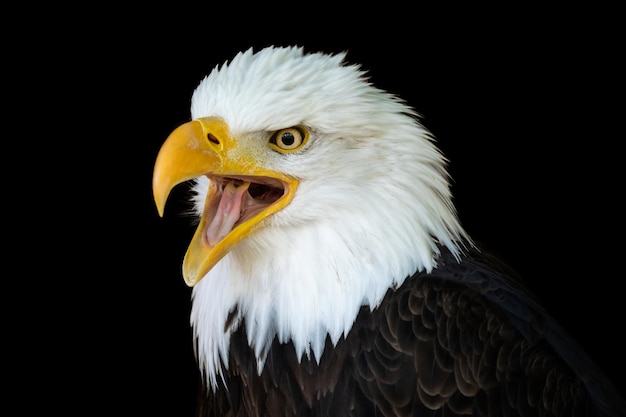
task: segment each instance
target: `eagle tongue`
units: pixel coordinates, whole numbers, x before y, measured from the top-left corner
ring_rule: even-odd
[[[211,246],[215,246],[220,241],[232,230],[235,224],[240,219],[243,198],[248,189],[250,182],[244,182],[237,186],[234,181],[230,181],[223,189],[217,210],[206,230],[205,235],[208,242]]]

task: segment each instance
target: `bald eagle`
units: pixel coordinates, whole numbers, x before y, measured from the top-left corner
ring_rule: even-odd
[[[199,221],[181,267],[183,278],[192,289],[190,322],[193,330],[195,354],[202,378],[197,416],[624,416],[626,407],[618,391],[525,287],[523,280],[474,242],[460,223],[451,194],[447,160],[415,111],[398,97],[372,85],[361,66],[346,63],[346,54],[309,53],[296,46],[244,50],[202,79],[191,97],[191,120],[174,130],[163,144],[156,159],[153,176],[154,200],[161,217],[172,188],[184,182],[192,183],[190,200]]]

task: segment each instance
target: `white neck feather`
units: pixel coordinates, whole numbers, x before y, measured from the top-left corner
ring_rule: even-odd
[[[194,288],[191,321],[197,341],[197,356],[208,385],[214,389],[221,374],[221,364],[228,366],[229,337],[244,321],[249,343],[256,355],[259,373],[263,368],[266,354],[275,336],[282,342],[293,341],[298,356],[313,354],[317,361],[322,356],[327,334],[334,344],[350,330],[361,306],[377,307],[388,289],[400,286],[406,278],[419,270],[430,270],[436,266],[437,245],[451,235],[445,243],[455,254],[460,251],[455,239],[464,235],[450,211],[442,208],[444,219],[428,220],[439,225],[442,238],[434,238],[420,219],[429,218],[415,213],[409,216],[397,212],[405,202],[394,202],[394,195],[385,194],[385,200],[379,201],[385,208],[379,212],[379,222],[372,221],[372,212],[376,212],[376,197],[370,192],[366,210],[358,210],[366,201],[354,201],[352,206],[336,210],[343,213],[310,223],[265,228],[241,243],[218,263]],[[237,316],[229,328],[224,329],[230,312],[237,310]],[[453,226],[454,231],[446,230],[445,223]]]

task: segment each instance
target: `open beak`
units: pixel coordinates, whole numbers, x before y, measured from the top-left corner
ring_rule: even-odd
[[[183,277],[188,286],[194,286],[237,244],[258,229],[261,221],[287,206],[294,196],[298,183],[296,178],[262,167],[260,156],[244,146],[230,134],[228,126],[221,118],[207,117],[185,123],[173,131],[162,146],[156,159],[153,176],[153,194],[159,215],[163,216],[165,205],[170,192],[176,185],[203,175],[209,177],[210,183],[201,219],[186,253],[183,264]]]

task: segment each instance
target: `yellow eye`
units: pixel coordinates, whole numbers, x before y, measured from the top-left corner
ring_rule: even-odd
[[[308,131],[301,126],[297,126],[279,130],[273,133],[269,141],[270,145],[280,152],[287,153],[296,151],[302,147],[308,141]]]

